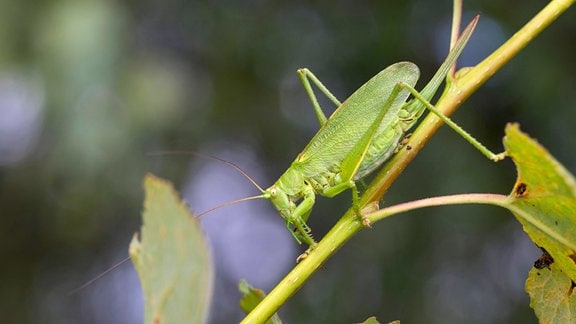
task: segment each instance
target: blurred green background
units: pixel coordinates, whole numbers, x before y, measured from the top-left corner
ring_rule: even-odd
[[[0,256],[0,323],[141,323],[143,303],[137,278],[129,263],[72,296],[67,293],[127,256],[128,243],[140,225],[143,175],[149,171],[173,181],[194,210],[201,211],[222,202],[257,193],[250,183],[225,167],[187,155],[149,155],[160,150],[192,150],[213,154],[241,165],[265,187],[272,183],[288,166],[317,129],[314,114],[294,72],[300,67],[309,67],[341,100],[387,65],[406,59],[415,62],[422,70],[421,88],[446,56],[452,1],[126,1],[72,0],[40,2],[7,0],[0,1]],[[408,323],[527,323],[536,321],[523,288],[525,277],[539,253],[507,211],[479,205],[428,209],[387,219],[352,239],[282,309],[280,315],[289,323],[351,323],[375,315],[384,322],[399,319]],[[575,171],[576,126],[576,20],[572,8],[482,88],[453,117],[492,150],[500,150],[505,122],[517,121],[571,171]],[[245,203],[204,216],[204,225],[212,243],[217,271],[212,323],[238,322],[242,317],[238,305],[237,281],[242,278],[267,291],[288,271],[301,250],[267,201]],[[446,127],[437,134],[386,195],[385,204],[444,194],[475,192],[509,193],[516,175],[510,160],[495,165]],[[478,12],[483,16],[464,54],[460,65],[473,65],[496,48],[539,10],[548,1],[489,1],[465,1],[465,22]],[[349,193],[333,199],[319,198],[309,223],[319,239],[350,204]]]

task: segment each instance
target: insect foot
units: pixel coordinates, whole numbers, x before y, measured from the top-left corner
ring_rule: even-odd
[[[297,257],[296,262],[297,263],[298,263],[308,257],[308,252],[305,252],[301,254]]]
[[[298,256],[296,260],[296,263],[298,263],[303,260],[307,258],[309,254],[313,251],[317,244],[318,243],[315,243],[309,247],[306,251]]]

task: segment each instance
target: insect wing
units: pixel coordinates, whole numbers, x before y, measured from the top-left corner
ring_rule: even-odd
[[[398,62],[381,71],[362,86],[347,99],[331,116],[326,123],[316,134],[300,154],[294,163],[305,176],[311,176],[327,169],[342,167],[342,162],[346,159],[358,159],[352,164],[360,164],[363,153],[356,157],[349,155],[355,151],[365,152],[370,142],[361,143],[366,133],[374,127],[378,127],[377,133],[387,128],[397,117],[396,115],[408,97],[408,91],[402,91],[387,108],[385,106],[396,84],[402,82],[414,86],[419,76],[419,68],[411,62]],[[386,112],[381,110],[386,108]]]

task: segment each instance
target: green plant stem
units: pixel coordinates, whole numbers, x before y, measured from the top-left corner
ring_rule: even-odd
[[[553,0],[520,30],[491,55],[460,78],[449,83],[446,91],[436,105],[438,110],[449,116],[478,88],[483,84],[498,70],[523,48],[547,26],[576,1],[576,0]],[[262,323],[272,316],[287,299],[296,292],[311,275],[317,269],[345,242],[354,234],[364,228],[352,210],[348,210],[325,237],[318,244],[312,253],[295,267],[241,323]],[[367,206],[374,202],[378,202],[394,181],[422,148],[443,123],[433,114],[428,114],[409,140],[410,150],[401,150],[388,162],[374,179],[360,199],[360,206]],[[504,200],[501,195],[491,199],[484,195],[484,199],[479,196],[477,201],[461,202],[459,203],[490,203],[501,206]],[[388,216],[384,214],[387,209],[370,214],[374,222]],[[463,195],[459,195],[453,200],[445,200],[451,204],[457,203],[458,199],[462,199]]]
[[[261,323],[267,320],[331,255],[356,233],[365,228],[354,212],[348,211],[324,237],[318,244],[314,251],[294,268],[266,297],[241,323]],[[421,208],[435,206],[461,204],[490,204],[505,207],[509,196],[494,194],[464,194],[429,198],[405,203],[378,210],[365,215],[372,223],[385,218],[400,213]]]
[[[272,316],[287,299],[298,290],[309,277],[341,246],[354,234],[362,229],[363,225],[353,212],[349,212],[345,216],[340,219],[336,224],[324,237],[310,254],[293,268],[291,272],[284,277],[256,308],[251,311],[241,323],[262,323]]]
[[[553,0],[513,36],[492,54],[460,78],[449,83],[447,88],[442,97],[434,106],[446,116],[452,115],[454,111],[498,70],[523,48],[547,26],[571,5],[575,0]],[[412,150],[401,150],[385,165],[375,178],[361,198],[360,202],[365,204],[374,201],[379,201],[395,180],[423,147],[443,123],[433,114],[428,114],[412,135],[409,144]]]
[[[393,215],[404,212],[421,208],[428,207],[448,205],[471,204],[487,204],[507,208],[509,199],[508,196],[497,194],[457,194],[459,195],[454,195],[435,197],[422,199],[399,204],[378,210],[372,213],[365,215],[371,222],[375,222]]]

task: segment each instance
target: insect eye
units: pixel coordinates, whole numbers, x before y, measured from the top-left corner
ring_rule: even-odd
[[[270,191],[271,196],[274,196],[272,197],[276,196],[277,192],[277,189],[276,188],[272,188]]]

